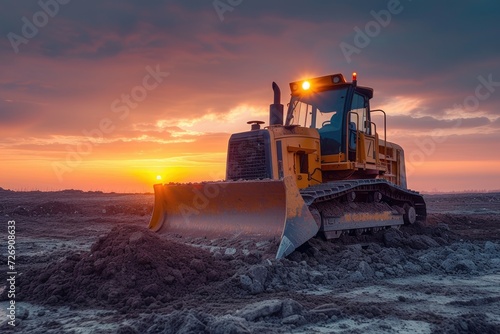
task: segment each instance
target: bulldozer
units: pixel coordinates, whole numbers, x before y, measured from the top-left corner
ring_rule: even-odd
[[[264,121],[248,121],[251,130],[231,135],[228,145],[225,181],[182,184],[154,184],[155,201],[149,228],[160,233],[171,233],[182,236],[208,238],[234,238],[257,240],[277,240],[276,259],[284,258],[315,236],[332,239],[348,234],[358,235],[426,220],[426,203],[420,194],[407,188],[403,147],[386,140],[387,116],[383,110],[369,108],[374,90],[357,84],[357,74],[353,72],[352,81],[348,82],[341,73],[290,82],[291,95],[285,115],[279,86],[273,81],[274,100],[270,107],[268,126],[262,127]]]

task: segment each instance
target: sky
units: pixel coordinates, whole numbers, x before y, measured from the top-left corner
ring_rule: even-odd
[[[0,2],[0,187],[7,189],[50,191],[64,189],[125,192],[148,192],[157,182],[192,182],[224,179],[227,144],[230,134],[248,130],[247,121],[256,119],[268,122],[268,109],[273,97],[271,82],[276,81],[281,88],[284,103],[289,97],[288,82],[342,72],[348,79],[355,70],[360,85],[372,87],[375,91],[370,107],[387,111],[387,139],[405,148],[409,189],[427,192],[500,190],[500,24],[500,2],[495,0],[461,1],[313,1],[285,0],[274,1],[246,0],[139,1],[53,0],[27,1],[5,0]]]

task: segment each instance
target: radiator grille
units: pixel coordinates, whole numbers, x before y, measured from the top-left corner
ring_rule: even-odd
[[[244,179],[249,179],[270,178],[269,172],[267,167],[268,163],[266,157],[266,148],[267,142],[263,135],[253,135],[245,138],[231,138],[228,150],[227,178],[231,180]]]

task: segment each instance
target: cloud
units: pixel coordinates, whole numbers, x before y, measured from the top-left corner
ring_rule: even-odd
[[[387,120],[389,129],[407,129],[415,131],[425,131],[443,129],[465,129],[481,127],[491,125],[492,121],[486,117],[463,118],[445,119],[438,119],[431,116],[416,117],[404,115],[389,115]]]
[[[422,133],[417,136],[409,136],[404,133],[388,137],[389,141],[394,142],[400,145],[404,148],[407,167],[411,165],[417,167],[430,161],[476,161],[479,165],[481,161],[498,161],[498,155],[494,155],[497,150],[497,144],[500,139],[500,135],[498,132],[485,134],[481,133],[463,134],[458,135],[454,134],[430,133]],[[473,180],[475,176],[470,174],[470,171],[462,170],[463,175],[469,177]]]
[[[156,130],[133,130],[125,131],[120,135],[113,134],[109,136],[67,136],[55,135],[43,137],[28,136],[20,137],[5,137],[0,143],[0,147],[5,155],[30,156],[34,151],[38,155],[44,155],[48,160],[64,159],[69,152],[78,152],[82,158],[92,160],[109,158],[111,153],[113,159],[123,159],[146,158],[150,159],[192,155],[200,152],[211,153],[217,152],[225,154],[229,134],[223,133],[215,133],[205,134],[186,131],[176,127],[172,127],[167,130],[160,131]]]
[[[492,122],[492,126],[496,128],[500,128],[500,117],[498,117]]]

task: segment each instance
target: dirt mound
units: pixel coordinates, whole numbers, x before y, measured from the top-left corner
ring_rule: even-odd
[[[30,211],[30,216],[37,215],[44,215],[65,214],[72,214],[78,211],[78,208],[74,205],[67,203],[56,201],[50,201],[34,206]]]
[[[427,221],[427,226],[438,226],[444,223],[450,227],[459,237],[459,239],[476,240],[500,240],[500,219],[498,213],[478,214],[471,215],[463,214],[436,213],[428,216]]]
[[[128,205],[107,205],[102,209],[102,213],[108,215],[124,214],[129,215],[138,215],[142,216],[151,214],[153,207],[153,205],[130,204]]]
[[[13,214],[13,215],[33,217],[38,216],[43,216],[61,214],[73,214],[79,212],[78,206],[69,203],[58,201],[49,201],[38,204],[32,205],[19,205],[10,210],[5,206],[0,207],[0,213],[4,212],[8,214]]]
[[[79,306],[109,306],[124,311],[148,308],[152,309],[161,307],[170,302],[212,282],[224,279],[232,275],[233,271],[227,262],[216,259],[207,251],[161,239],[148,229],[130,226],[113,228],[110,233],[97,241],[88,253],[68,255],[65,259],[52,261],[46,268],[31,270],[20,276],[19,300],[31,300],[52,305],[61,304]]]

